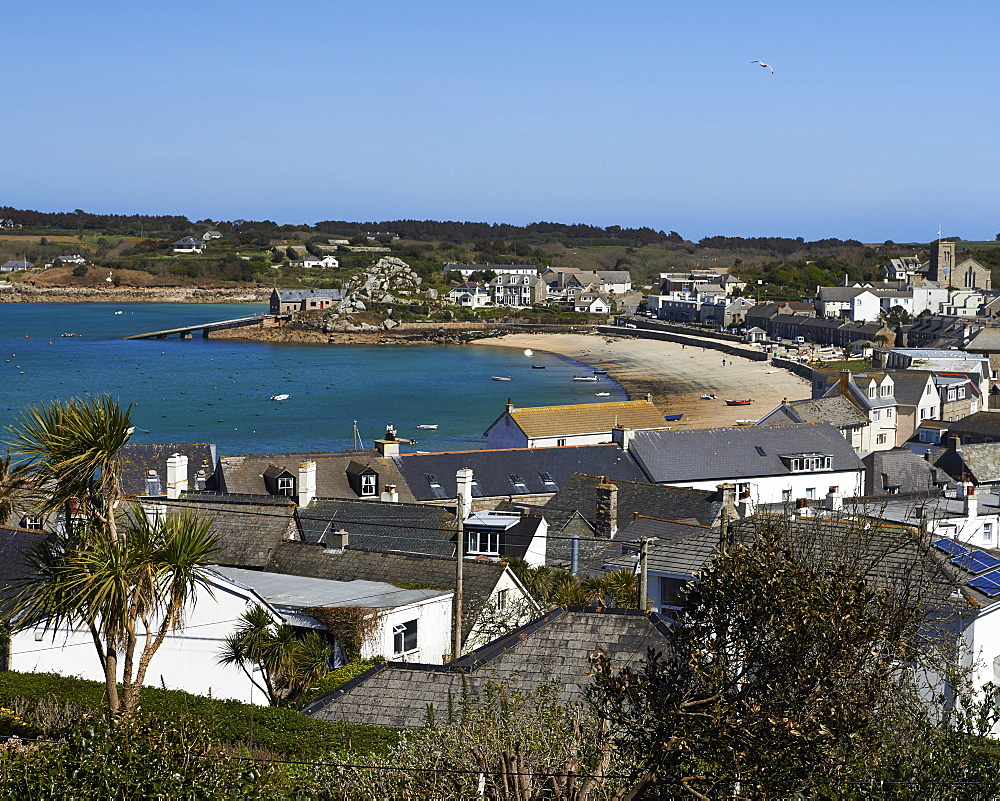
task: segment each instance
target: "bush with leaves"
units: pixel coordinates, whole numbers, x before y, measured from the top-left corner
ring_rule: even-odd
[[[8,797],[40,799],[121,798],[182,799],[227,797],[264,798],[280,794],[270,783],[271,774],[252,760],[236,758],[224,753],[212,743],[205,726],[185,717],[162,717],[137,714],[126,718],[98,715],[81,718],[69,727],[62,740],[0,751],[0,787]]]

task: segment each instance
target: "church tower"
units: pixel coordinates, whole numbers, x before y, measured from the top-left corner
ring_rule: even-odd
[[[937,240],[931,244],[931,251],[930,268],[928,276],[929,280],[940,282],[947,285],[951,285],[955,255],[955,242]]]

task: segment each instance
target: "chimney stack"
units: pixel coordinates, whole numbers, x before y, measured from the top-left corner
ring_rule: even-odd
[[[830,487],[825,499],[824,508],[829,511],[840,511],[843,506],[843,499],[838,492],[836,487]]]
[[[388,503],[399,503],[399,496],[396,485],[392,484],[387,484],[380,496],[380,501]]]
[[[167,458],[166,464],[166,471],[167,497],[170,499],[178,499],[182,493],[188,490],[188,475],[187,471],[188,459],[186,455],[176,453]]]
[[[796,501],[796,515],[802,517],[808,517],[811,513],[808,503],[808,499],[804,498],[798,498]]]
[[[848,390],[847,388],[850,381],[850,377],[851,375],[850,370],[844,369],[840,371],[839,378],[840,387],[843,394],[847,394]]]
[[[457,498],[462,499],[461,507],[468,516],[472,511],[472,494],[473,472],[471,468],[460,468],[456,473]]]
[[[612,442],[619,445],[623,451],[628,451],[632,440],[635,435],[635,430],[626,428],[620,424],[612,429]]]
[[[375,440],[375,445],[379,454],[384,457],[394,457],[399,455],[399,442],[396,440],[382,439],[384,440]]]
[[[717,485],[717,490],[721,493],[723,510],[727,512],[729,521],[746,516],[746,510],[741,511],[737,505],[736,488],[735,484],[729,483]]]
[[[309,505],[315,497],[316,493],[316,470],[317,466],[315,460],[307,460],[298,464],[298,507],[303,508]]]
[[[611,539],[617,532],[617,500],[618,488],[605,476],[601,483],[596,486],[596,500],[597,506],[595,526],[597,537]]]
[[[508,414],[513,413],[514,409],[514,404],[513,406],[512,398],[508,398],[506,404],[506,411]]]

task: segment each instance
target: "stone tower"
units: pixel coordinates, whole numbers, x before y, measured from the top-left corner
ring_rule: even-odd
[[[937,241],[931,244],[931,257],[928,278],[932,281],[938,281],[944,284],[950,284],[954,266],[955,254],[955,242]]]

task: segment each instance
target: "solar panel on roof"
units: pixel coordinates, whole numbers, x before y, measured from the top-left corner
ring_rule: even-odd
[[[950,539],[946,538],[942,538],[932,542],[933,547],[945,552],[954,557],[963,556],[971,552],[969,549]]]
[[[977,550],[973,550],[969,553],[952,559],[952,562],[958,566],[974,574],[982,573],[1000,566],[1000,559],[984,552]]]
[[[975,577],[968,582],[969,585],[979,590],[991,598],[1000,594],[1000,572],[994,572],[984,575]]]

